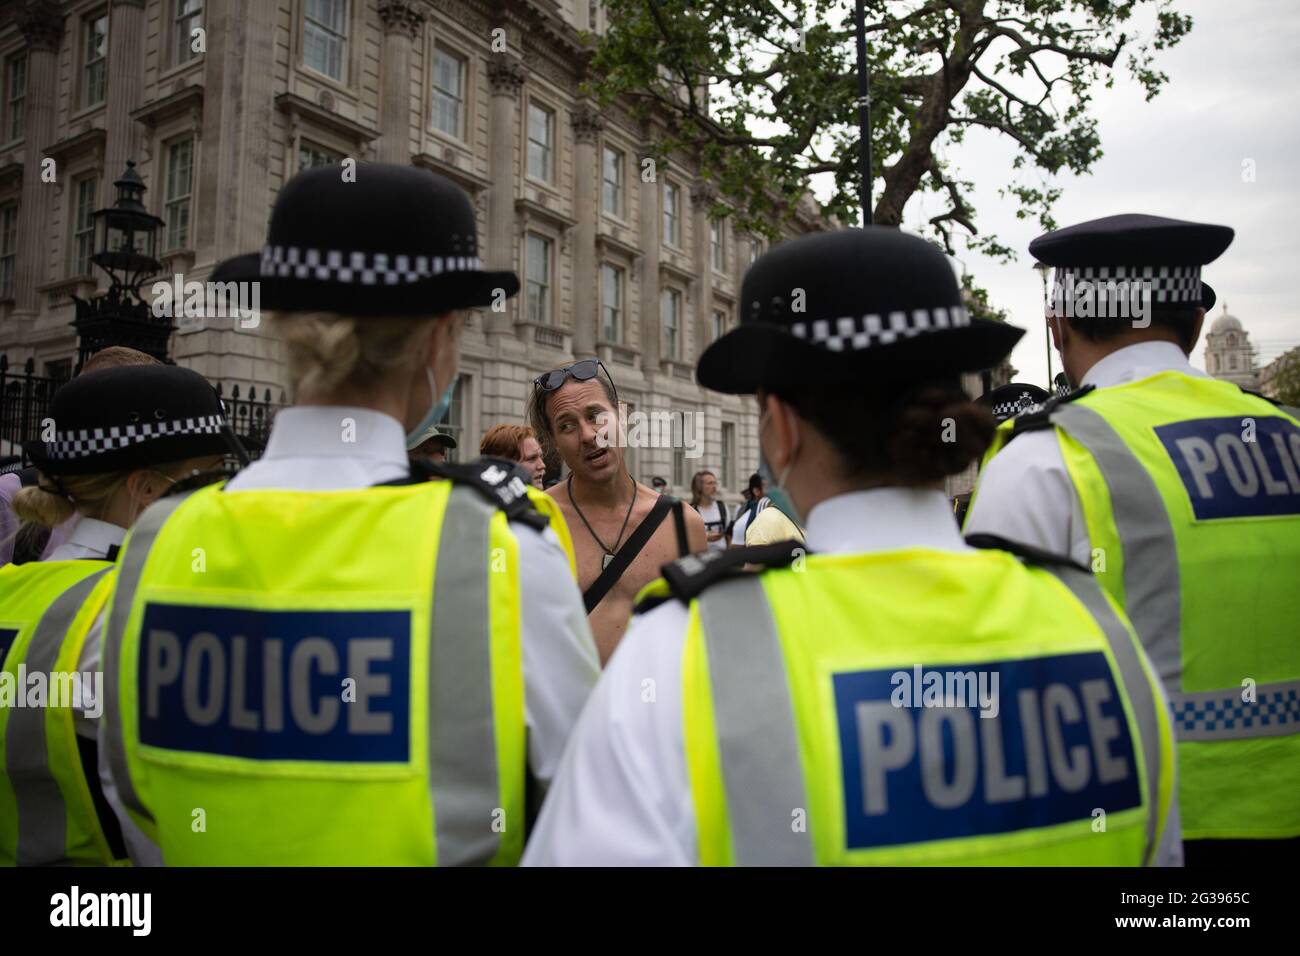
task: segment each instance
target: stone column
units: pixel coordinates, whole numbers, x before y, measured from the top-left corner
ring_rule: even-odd
[[[517,271],[513,251],[515,184],[520,177],[514,167],[517,132],[517,111],[519,96],[526,74],[522,61],[512,54],[496,54],[488,61],[488,75],[492,90],[489,145],[488,234],[486,261],[489,269]],[[506,300],[504,312],[488,311],[488,332],[493,333],[512,333],[519,296]]]
[[[572,119],[575,137],[575,212],[577,223],[575,234],[574,319],[573,355],[577,359],[596,356],[596,341],[599,335],[598,283],[596,255],[596,235],[599,210],[597,195],[602,180],[597,151],[597,142],[605,121],[592,105],[584,102],[574,110]]]
[[[661,185],[659,180],[664,171],[660,169],[649,183],[642,177],[639,187],[640,195],[640,242],[642,251],[640,280],[641,290],[641,344],[642,366],[647,377],[658,374],[661,352],[660,306],[659,299],[660,290],[659,273],[661,238]],[[649,153],[648,145],[644,152]]]
[[[426,15],[416,4],[405,0],[381,0],[378,10],[384,33],[381,61],[380,135],[377,146],[377,160],[384,163],[405,164],[410,162],[410,84],[413,41],[421,36]]]
[[[692,185],[690,194],[694,218],[695,246],[695,266],[698,277],[693,352],[687,354],[686,361],[692,365],[709,341],[712,309],[712,277],[711,238],[709,209],[717,198],[717,191],[709,182],[701,180]]]
[[[31,2],[18,17],[18,25],[27,42],[27,79],[24,121],[23,177],[18,229],[19,235],[15,276],[15,306],[12,316],[16,319],[32,319],[39,311],[37,287],[48,281],[49,247],[48,240],[56,183],[42,181],[43,150],[54,143],[58,82],[58,53],[64,30],[64,19],[57,2]],[[56,170],[59,183],[67,186],[62,170]]]
[[[145,17],[144,0],[112,0],[109,13],[106,91],[107,119],[104,179],[99,198],[101,205],[107,205],[116,197],[112,183],[122,176],[128,159],[140,161],[141,127],[130,115],[142,104],[144,73],[144,53]],[[161,183],[148,183],[149,187],[160,187]]]

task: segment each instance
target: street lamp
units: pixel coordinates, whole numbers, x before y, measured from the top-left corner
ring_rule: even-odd
[[[73,323],[79,338],[78,369],[92,355],[104,348],[117,345],[133,348],[167,362],[169,336],[175,328],[168,316],[154,316],[151,306],[140,298],[139,287],[145,279],[158,273],[162,267],[158,257],[158,232],[164,221],[148,212],[142,200],[146,187],[129,159],[126,170],[114,184],[119,192],[113,206],[91,213],[94,251],[89,260],[110,275],[111,283],[105,294],[86,300],[73,296],[75,315]]]
[[[1044,318],[1047,371],[1047,390],[1051,395],[1055,393],[1052,368],[1052,347],[1050,323],[1045,316],[1049,309],[1048,284],[1048,276],[1051,268],[1047,263],[1039,262],[1032,267],[1039,273],[1042,282],[1044,313]]]

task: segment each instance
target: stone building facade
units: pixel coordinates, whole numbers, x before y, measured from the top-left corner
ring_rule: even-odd
[[[1245,388],[1253,390],[1258,388],[1259,381],[1255,350],[1250,343],[1249,335],[1238,318],[1229,314],[1225,303],[1222,313],[1212,322],[1206,335],[1205,360],[1206,371],[1213,377],[1231,382]]]
[[[532,380],[543,371],[592,354],[602,358],[632,411],[679,423],[653,447],[632,449],[629,463],[638,479],[662,474],[683,495],[695,470],[712,468],[731,499],[757,464],[757,419],[752,401],[705,391],[694,383],[693,367],[704,346],[734,322],[741,275],[765,243],[708,214],[717,194],[685,155],[654,163],[647,158],[654,131],[617,104],[602,111],[578,93],[588,55],[579,34],[603,28],[600,4],[574,0],[17,0],[0,4],[0,349],[13,363],[34,357],[39,373],[66,373],[76,359],[72,300],[106,288],[107,280],[90,266],[89,213],[114,201],[112,184],[131,157],[148,188],[144,202],[162,220],[163,279],[204,280],[219,260],[261,247],[273,196],[288,178],[306,166],[346,159],[417,164],[449,176],[468,191],[477,209],[481,253],[490,268],[518,271],[524,289],[513,301],[468,315],[462,369],[448,428],[472,449],[490,424],[521,421]],[[170,354],[230,390],[233,386],[281,389],[286,384],[281,347],[263,325],[243,330],[236,319],[179,318]],[[824,228],[814,204],[801,204],[787,234]]]

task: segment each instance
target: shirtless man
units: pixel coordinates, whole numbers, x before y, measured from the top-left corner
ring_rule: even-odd
[[[570,472],[570,477],[545,492],[556,500],[568,524],[576,556],[579,588],[585,592],[603,571],[605,555],[616,553],[650,512],[660,494],[630,477],[625,465],[625,449],[608,440],[617,434],[614,388],[605,375],[596,375],[595,359],[579,362],[564,374],[563,383],[548,390],[535,385],[529,420],[545,444],[556,449]],[[635,596],[644,586],[660,576],[660,566],[679,557],[674,518],[669,513],[620,578],[588,617],[603,667],[628,625]],[[693,508],[683,508],[689,552],[696,553],[706,549],[704,523]],[[541,380],[555,379],[559,372],[551,372]]]

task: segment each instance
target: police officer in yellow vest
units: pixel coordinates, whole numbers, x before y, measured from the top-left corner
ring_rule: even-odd
[[[143,509],[192,472],[216,468],[226,453],[241,453],[212,385],[190,369],[161,366],[109,368],[84,374],[58,390],[51,405],[52,433],[25,446],[38,471],[38,483],[19,492],[13,506],[21,519],[54,528],[75,516],[68,539],[46,561],[0,567],[0,863],[25,865],[108,864],[127,861],[128,854],[118,822],[101,792],[96,753],[97,727],[102,701],[99,661],[101,612],[112,588],[114,561],[127,529]]]
[[[741,290],[740,325],[703,353],[699,382],[720,392],[758,394],[761,450],[776,480],[773,487],[806,522],[806,542],[684,557],[643,595],[638,614],[592,695],[525,857],[527,864],[1137,864],[1179,862],[1172,736],[1160,688],[1126,620],[1085,569],[1045,553],[970,547],[960,538],[942,484],[976,459],[993,435],[994,419],[962,392],[959,373],[993,366],[1009,352],[1022,330],[968,316],[949,262],[932,244],[894,229],[875,227],[819,234],[778,245],[752,265]],[[757,575],[736,570],[745,561],[767,566]]]
[[[1078,389],[1002,427],[984,465],[968,518],[967,531],[996,533],[1034,546],[1064,552],[1091,566],[1109,593],[1124,606],[1159,673],[1172,703],[1179,757],[1181,815],[1188,864],[1292,858],[1300,848],[1300,523],[1300,433],[1295,412],[1193,368],[1188,360],[1200,333],[1205,312],[1200,270],[1226,249],[1234,233],[1228,228],[1141,215],[1123,215],[1087,222],[1038,237],[1029,251],[1056,270],[1048,320],[1069,379]]]
[[[538,802],[598,672],[595,649],[566,557],[518,479],[492,464],[427,466],[446,480],[426,481],[407,464],[406,441],[443,417],[453,397],[465,310],[502,301],[519,287],[514,273],[484,271],[479,261],[473,208],[464,193],[443,177],[412,167],[365,164],[351,172],[338,165],[305,170],[287,184],[276,199],[265,249],[219,266],[217,280],[261,282],[261,302],[285,345],[296,405],[277,414],[264,455],[227,484],[166,501],[146,513],[126,541],[106,632],[102,753],[125,813],[152,845],[144,858],[169,864],[444,865],[516,862],[522,850],[529,804]]]

